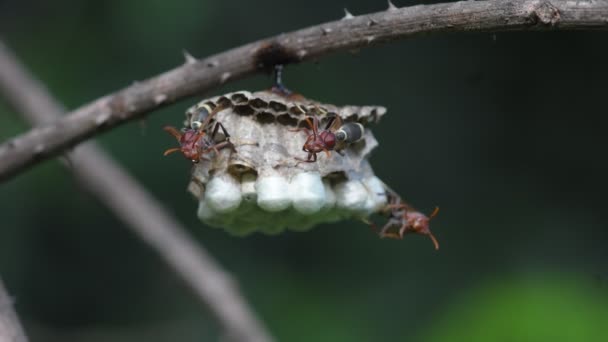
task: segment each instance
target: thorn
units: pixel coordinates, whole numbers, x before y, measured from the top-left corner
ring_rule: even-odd
[[[154,102],[158,105],[166,101],[167,100],[167,96],[168,95],[160,93],[162,94],[157,94],[154,98]]]
[[[367,39],[366,40],[369,45],[373,40],[375,40],[376,37],[374,36],[369,36],[365,38]]]
[[[344,20],[349,20],[354,18],[354,16],[349,12],[347,8],[344,8],[345,16],[341,19]]]
[[[367,24],[368,27],[370,27],[378,24],[379,23],[375,20],[370,18]]]
[[[388,0],[388,9],[386,10],[390,11],[394,11],[399,9],[390,1],[392,0]]]
[[[222,84],[224,83],[232,76],[230,72],[225,72],[221,75],[220,80],[220,84]]]
[[[188,64],[192,64],[196,62],[197,61],[196,58],[191,55],[187,50],[183,49],[182,52],[185,59],[185,63]]]
[[[329,28],[321,28],[322,34],[322,35],[326,35],[330,33],[332,30]]]

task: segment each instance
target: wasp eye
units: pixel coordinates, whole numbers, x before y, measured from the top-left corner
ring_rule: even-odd
[[[202,125],[203,124],[199,121],[194,121],[191,123],[191,127],[196,130],[200,129],[200,128]]]

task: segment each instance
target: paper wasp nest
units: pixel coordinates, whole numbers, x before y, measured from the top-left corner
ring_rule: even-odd
[[[317,224],[349,218],[367,217],[388,205],[385,185],[375,176],[367,158],[378,144],[368,127],[379,121],[386,111],[384,107],[370,106],[337,106],[319,103],[299,96],[284,96],[271,91],[250,92],[240,91],[204,100],[189,109],[186,114],[186,127],[191,127],[202,107],[213,108],[220,105],[223,109],[216,113],[212,120],[222,123],[237,151],[226,148],[210,153],[207,159],[194,164],[189,191],[199,200],[198,217],[208,225],[223,228],[234,235],[243,235],[257,231],[274,235],[286,229],[301,231],[310,229]],[[304,132],[294,132],[296,128],[307,127],[306,117],[317,116],[322,130],[329,117],[333,112],[342,118],[343,122],[360,122],[365,128],[363,139],[344,148],[341,155],[332,150],[330,158],[319,152],[317,162],[300,162],[296,158],[305,159],[308,154],[302,150],[307,136]],[[214,141],[225,139],[220,132]],[[209,127],[205,134],[211,134]]]

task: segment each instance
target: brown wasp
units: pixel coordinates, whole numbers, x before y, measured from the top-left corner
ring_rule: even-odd
[[[230,136],[222,124],[216,121],[212,131],[211,135],[207,135],[207,127],[211,122],[213,117],[225,107],[217,106],[214,108],[206,104],[200,107],[197,120],[193,121],[189,128],[185,128],[180,131],[174,127],[170,126],[163,127],[164,130],[176,138],[179,143],[179,147],[169,149],[164,152],[164,156],[177,151],[181,151],[183,155],[194,163],[198,163],[201,159],[209,160],[203,156],[212,151],[218,154],[219,150],[227,147],[231,148],[233,152],[236,152],[234,145],[229,141]],[[218,132],[220,128],[224,136],[224,140],[220,142],[215,141]]]
[[[365,221],[370,225],[372,229],[378,233],[381,238],[403,239],[404,234],[415,233],[428,236],[432,241],[436,250],[440,248],[437,240],[430,230],[429,223],[431,219],[437,215],[439,208],[435,207],[434,211],[428,217],[407,204],[393,191],[387,190],[388,203],[385,208],[385,213],[388,214],[388,221],[379,232],[374,222]],[[392,230],[393,228],[397,231]]]
[[[328,158],[330,155],[330,151],[334,150],[342,155],[341,150],[345,148],[346,144],[350,144],[358,141],[362,139],[364,131],[363,126],[359,123],[353,122],[344,124],[340,116],[334,113],[328,113],[329,119],[324,129],[319,131],[319,118],[315,115],[305,118],[309,128],[305,127],[291,130],[292,131],[304,131],[307,137],[302,149],[303,151],[308,153],[307,159],[295,158],[301,162],[305,162],[312,163],[317,161],[317,153],[325,152]],[[328,114],[321,109],[318,109],[324,114]]]

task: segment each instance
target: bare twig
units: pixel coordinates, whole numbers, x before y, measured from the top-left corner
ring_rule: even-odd
[[[21,326],[13,307],[12,299],[8,294],[0,278],[0,341],[5,342],[26,342],[27,340],[26,336]]]
[[[141,238],[159,253],[163,259],[187,284],[210,309],[233,340],[240,341],[267,341],[271,339],[246,303],[229,276],[209,254],[188,235],[185,229],[124,170],[119,166],[101,149],[91,142],[78,147],[69,156],[71,161],[69,168],[84,187],[93,194]],[[33,124],[43,124],[61,117],[64,110],[62,106],[53,99],[43,85],[33,78],[18,61],[14,55],[0,41],[0,92],[5,95],[9,103],[21,113]]]
[[[392,6],[386,11],[358,16],[347,15],[341,20],[314,26],[252,43],[200,60],[188,56],[184,65],[142,82],[137,83],[113,94],[105,96],[74,111],[60,120],[40,128],[33,129],[0,145],[0,181],[5,180],[37,162],[59,154],[65,149],[101,132],[133,119],[138,118],[155,109],[188,96],[208,91],[222,84],[265,70],[275,64],[286,64],[312,60],[332,52],[357,49],[396,39],[437,32],[530,30],[573,30],[608,29],[608,0],[511,0],[488,0],[484,1],[467,1],[430,5],[421,5],[398,9]]]

